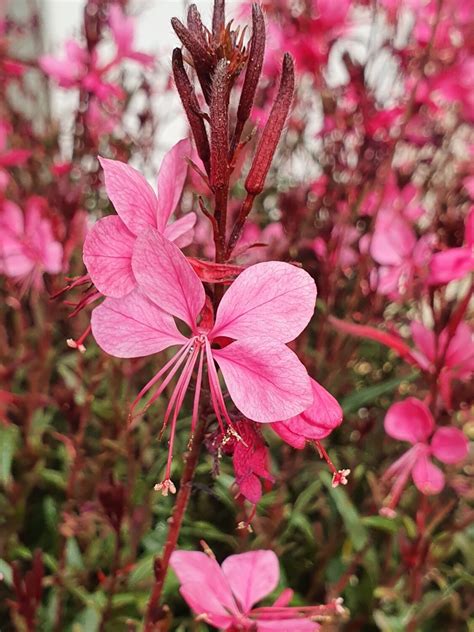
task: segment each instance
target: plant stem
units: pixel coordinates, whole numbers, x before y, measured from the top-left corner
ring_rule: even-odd
[[[144,632],[152,632],[156,629],[155,624],[159,622],[162,613],[160,604],[164,583],[168,569],[170,558],[176,546],[190,495],[194,476],[206,428],[205,418],[201,418],[197,424],[194,436],[191,440],[190,448],[186,458],[184,471],[180,481],[179,490],[177,494],[176,501],[169,523],[168,534],[161,558],[155,558],[155,584],[148,605],[145,619]]]

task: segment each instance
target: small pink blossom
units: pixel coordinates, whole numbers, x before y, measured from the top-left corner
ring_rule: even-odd
[[[63,251],[62,245],[54,238],[51,221],[44,216],[42,198],[32,197],[27,201],[25,213],[14,203],[8,200],[3,200],[0,207],[0,271],[17,281],[21,281],[24,287],[32,286],[38,289],[42,287],[42,273],[58,274],[62,269]]]
[[[386,208],[378,213],[374,232],[370,246],[370,252],[373,258],[380,266],[378,270],[375,283],[378,291],[395,299],[405,294],[411,286],[417,276],[424,277],[431,257],[431,236],[423,236],[419,240],[409,222],[399,212]]]
[[[84,243],[83,258],[93,283],[102,294],[116,298],[123,297],[136,287],[136,281],[132,269],[132,253],[137,236],[147,228],[152,227],[163,233],[165,237],[183,247],[191,242],[196,215],[192,212],[170,224],[169,220],[180,199],[186,178],[187,168],[185,158],[191,151],[190,143],[186,139],[179,142],[165,155],[158,176],[157,182],[158,196],[153,190],[144,177],[132,167],[119,161],[99,158],[105,174],[105,185],[107,193],[118,214],[105,217],[97,221],[89,233]]]
[[[170,563],[181,584],[180,591],[183,597],[198,618],[212,626],[221,630],[237,629],[244,631],[272,632],[283,631],[305,632],[320,630],[320,625],[310,620],[311,614],[318,614],[318,607],[310,608],[287,607],[293,592],[285,590],[271,607],[256,608],[255,604],[267,596],[277,588],[279,580],[279,568],[278,559],[272,551],[258,550],[227,557],[221,567],[215,560],[204,553],[191,551],[176,551],[172,554]],[[332,610],[336,613],[336,603]]]
[[[450,427],[441,427],[435,430],[435,423],[431,413],[427,406],[418,399],[411,397],[392,405],[388,411],[384,421],[385,432],[391,437],[398,440],[409,442],[413,446],[394,463],[390,466],[384,475],[384,479],[394,481],[388,504],[382,511],[385,515],[391,515],[411,475],[414,483],[420,492],[426,495],[437,494],[441,492],[445,485],[445,478],[443,472],[430,460],[433,456],[443,463],[450,464],[458,463],[466,457],[468,450],[468,441],[462,432],[456,428]]]
[[[313,314],[316,295],[316,284],[306,272],[287,263],[275,262],[259,263],[243,271],[232,284],[219,304],[213,323],[203,284],[187,260],[176,245],[169,241],[156,229],[150,228],[139,235],[133,248],[132,269],[139,288],[120,298],[108,298],[92,312],[92,333],[103,350],[117,357],[130,358],[155,354],[171,346],[179,346],[176,354],[142,390],[136,401],[162,378],[162,382],[149,403],[153,403],[180,368],[181,372],[165,414],[163,429],[171,419],[170,450],[165,480],[169,482],[174,438],[178,416],[195,367],[198,371],[192,418],[192,433],[197,422],[204,361],[207,366],[212,405],[222,433],[225,434],[224,422],[233,427],[226,409],[215,363],[220,367],[230,397],[240,412],[253,421],[267,423],[297,415],[309,407],[313,401],[310,378],[298,358],[286,345],[302,332]],[[174,318],[184,322],[190,329],[185,336],[177,329]]]

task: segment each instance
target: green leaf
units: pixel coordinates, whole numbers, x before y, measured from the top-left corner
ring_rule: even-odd
[[[343,520],[349,537],[356,551],[362,550],[368,542],[368,533],[360,515],[351,501],[345,489],[341,486],[334,488],[332,486],[332,478],[328,472],[324,471],[320,474],[321,479],[328,490],[331,497],[335,504],[337,509]]]
[[[12,585],[12,572],[11,567],[5,560],[1,559],[0,560],[0,576],[2,579],[1,581],[5,583],[8,587]]]
[[[415,380],[419,374],[417,371],[407,376],[392,378],[382,383],[366,387],[360,390],[356,391],[344,398],[340,402],[345,414],[348,414],[356,412],[362,407],[373,402],[383,395],[393,392],[398,386],[404,382],[411,382]]]
[[[10,425],[0,425],[0,483],[7,486],[11,480],[11,470],[14,454],[18,445],[20,436],[19,430],[16,426]]]
[[[400,530],[400,526],[397,520],[392,519],[381,516],[373,515],[375,516],[369,516],[363,517],[361,521],[364,526],[377,529],[391,533],[396,533]]]

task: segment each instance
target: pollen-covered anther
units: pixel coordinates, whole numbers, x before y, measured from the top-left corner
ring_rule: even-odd
[[[342,469],[344,470],[339,470],[333,474],[332,483],[332,487],[335,488],[339,486],[340,485],[347,485],[348,481],[348,477],[351,471],[350,469]]]
[[[154,489],[155,491],[159,491],[162,495],[166,497],[169,493],[174,494],[176,494],[176,488],[173,482],[169,479],[165,479],[165,480],[159,483],[155,484]]]
[[[72,349],[76,349],[82,354],[84,354],[86,350],[86,347],[81,343],[71,338],[70,338],[66,340],[66,342],[67,346]]]

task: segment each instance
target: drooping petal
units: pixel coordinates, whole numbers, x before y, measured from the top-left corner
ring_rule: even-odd
[[[310,406],[313,401],[310,379],[305,368],[294,353],[283,344],[271,339],[259,337],[250,337],[237,341],[220,350],[213,350],[213,354],[222,372],[229,393],[235,405],[249,419],[263,423],[268,423],[295,416]]]
[[[434,420],[429,410],[425,404],[412,396],[403,401],[393,404],[389,409],[385,417],[384,426],[386,433],[393,438],[403,441],[407,441],[413,444],[420,442],[426,442],[433,431],[434,425]]]
[[[132,259],[132,268],[138,284],[144,293],[160,308],[184,321],[195,331],[197,318],[205,303],[205,292],[201,282],[189,263],[176,245],[169,241],[156,230],[150,228],[137,238]]]
[[[149,226],[156,227],[156,210],[157,200],[152,188],[142,174],[129,165],[119,161],[99,157],[99,161],[104,171],[106,192],[118,214],[127,227],[133,234],[137,235],[145,228]]]
[[[131,262],[132,251],[136,238],[127,228],[120,217],[114,215],[103,218],[96,222],[86,237],[83,250],[83,259],[90,276],[97,289],[103,294],[114,298],[118,298],[126,295],[137,285],[132,271]]]
[[[240,613],[225,575],[217,562],[204,553],[197,551],[173,551],[170,560],[170,565],[180,581],[182,594],[193,610],[198,614],[205,614],[220,617]]]
[[[433,436],[431,443],[432,453],[437,459],[447,464],[456,463],[463,460],[468,455],[468,440],[462,431],[453,427],[442,427],[437,430]]]
[[[426,495],[437,494],[443,490],[445,483],[444,473],[436,466],[432,463],[428,455],[422,453],[417,460],[412,470],[412,476],[415,484],[419,491]]]
[[[287,443],[293,447],[297,449],[304,449],[306,442],[306,438],[302,435],[297,434],[292,431],[285,423],[281,422],[276,422],[271,424],[272,429]]]
[[[326,437],[342,422],[343,416],[343,412],[340,406],[333,396],[317,382],[311,378],[311,384],[313,396],[313,403],[309,408],[298,415],[289,419],[280,422],[274,430],[284,439],[287,440],[280,432],[286,433],[283,428],[287,428],[293,435],[301,436],[304,440],[309,439],[314,439],[318,440]],[[293,438],[289,435],[290,440]]]
[[[193,230],[198,216],[192,212],[187,214],[165,227],[163,234],[169,241],[173,241],[178,247],[183,248],[192,243],[194,232]]]
[[[237,278],[225,294],[217,310],[215,326],[211,333],[212,336],[225,336],[237,339],[247,337],[250,331],[255,336],[260,335],[272,338],[281,342],[289,342],[298,336],[308,323],[314,312],[316,296],[316,284],[308,273],[301,269],[284,262],[263,262],[246,269]]]
[[[445,251],[434,254],[430,262],[428,281],[429,285],[440,285],[448,283],[453,280],[462,278],[474,269],[474,256],[471,249],[467,247],[450,248]]]
[[[185,158],[191,155],[192,151],[191,142],[187,139],[183,139],[173,146],[173,147],[165,156],[162,162],[157,181],[158,198],[157,213],[157,227],[162,233],[168,222],[170,216],[175,209],[180,199],[186,178],[188,165]]]
[[[18,236],[22,234],[24,230],[24,216],[19,206],[9,200],[6,199],[2,201],[2,205],[0,209],[0,228],[3,238],[7,233],[11,236]]]
[[[248,614],[253,605],[265,597],[277,587],[280,573],[278,558],[272,550],[258,550],[227,557],[222,564],[222,570],[228,582],[244,613]]]
[[[118,299],[108,298],[99,306],[93,310],[91,317],[92,332],[96,341],[103,350],[113,356],[123,358],[141,357],[157,353],[173,345],[186,343],[187,339],[179,332],[172,317],[161,310],[136,289],[126,296]]]

